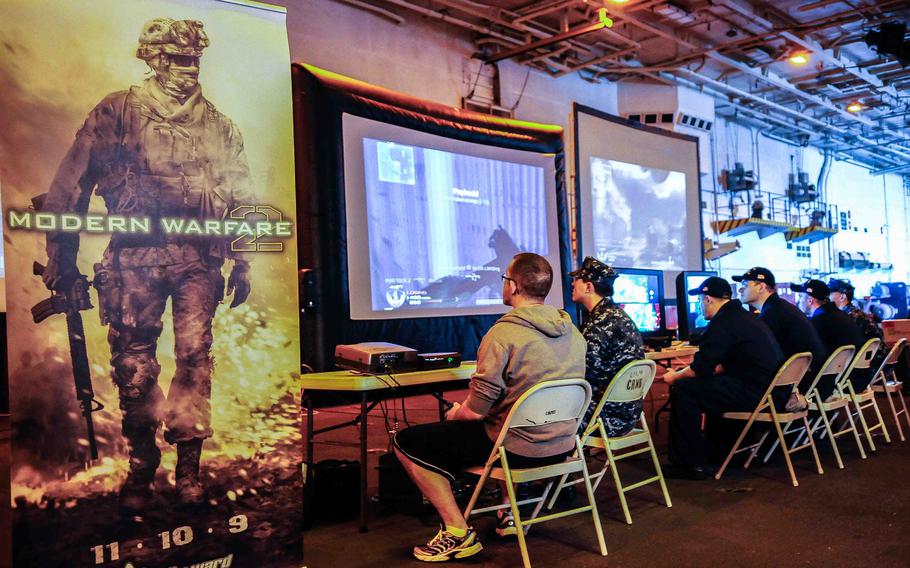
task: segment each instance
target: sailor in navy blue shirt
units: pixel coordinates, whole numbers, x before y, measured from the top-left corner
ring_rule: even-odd
[[[662,379],[671,386],[670,395],[671,413],[669,435],[669,454],[672,466],[664,471],[668,476],[691,479],[704,479],[708,448],[700,427],[702,414],[717,415],[731,411],[751,412],[756,408],[784,359],[783,353],[772,333],[766,325],[745,310],[739,300],[732,299],[732,289],[727,281],[718,277],[709,277],[697,288],[688,291],[689,295],[701,295],[702,311],[709,322],[692,364],[681,370],[667,372]],[[782,409],[789,393],[775,393],[775,401]]]
[[[854,345],[858,354],[864,343],[864,338],[850,315],[842,311],[829,299],[830,290],[826,283],[819,280],[811,279],[802,284],[791,284],[791,290],[800,293],[800,305],[805,312],[810,315],[810,321],[820,337],[829,355],[838,348],[845,345]],[[850,380],[857,392],[863,392],[871,380],[874,369],[854,371]],[[821,393],[823,398],[827,398],[826,393]]]
[[[776,292],[776,281],[772,272],[765,267],[753,267],[740,276],[732,276],[733,280],[742,283],[739,294],[741,301],[760,311],[759,318],[767,325],[778,342],[786,359],[797,353],[808,352],[813,355],[812,365],[799,386],[800,393],[806,394],[818,371],[831,353],[825,347],[810,321],[800,309],[781,298]],[[824,381],[826,385],[823,394],[823,400],[834,390],[833,376],[830,381]]]

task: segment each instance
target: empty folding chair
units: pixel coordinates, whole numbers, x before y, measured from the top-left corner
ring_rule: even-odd
[[[781,425],[801,420],[805,428],[809,429],[808,410],[793,412],[777,412],[772,397],[773,390],[778,387],[790,387],[793,392],[807,371],[812,359],[811,352],[794,354],[781,366],[755,410],[751,412],[725,412],[722,416],[729,419],[746,420],[746,425],[715,476],[719,480],[734,455],[743,451],[751,452],[743,468],[748,468],[762,444],[770,432],[766,432],[757,443],[741,448],[739,447],[755,421],[773,423],[781,448],[786,448],[784,452],[785,459],[793,485],[798,487],[798,481],[789,455],[806,448],[811,448],[819,474],[824,474],[813,437],[808,435],[808,443],[792,448],[787,448],[786,443]]]
[[[599,448],[605,450],[607,460],[600,471],[590,475],[595,491],[609,468],[611,472],[627,524],[633,523],[625,496],[626,492],[654,482],[659,482],[667,507],[671,508],[672,504],[646,420],[642,411],[638,426],[624,436],[610,437],[600,415],[607,402],[623,403],[643,400],[647,394],[656,374],[656,364],[649,360],[638,360],[629,363],[619,370],[598,403],[592,415],[592,420],[581,437],[582,446]],[[657,475],[623,487],[617,467],[617,461],[647,452],[649,452]],[[547,507],[552,508],[562,488],[566,486],[581,483],[581,478],[566,483],[567,475],[560,480]],[[636,450],[624,451],[637,446]]]
[[[899,416],[903,414],[910,429],[910,418],[902,392],[903,383],[899,381],[895,372],[895,367],[908,343],[907,338],[901,338],[892,348],[873,379],[871,385],[873,392],[886,395],[901,441],[905,440]],[[900,401],[901,409],[897,411],[892,394]]]
[[[836,441],[836,438],[853,432],[861,457],[866,457],[856,428],[851,416],[848,399],[838,395],[836,391],[828,401],[822,401],[818,388],[819,382],[825,377],[832,377],[835,385],[840,381],[853,358],[855,351],[855,346],[847,345],[838,348],[831,354],[817,374],[808,390],[807,397],[810,411],[817,411],[820,415],[811,423],[808,431],[796,421],[787,424],[783,432],[784,436],[792,432],[798,432],[797,436],[791,444],[791,448],[798,446],[807,433],[814,434],[822,423],[831,443],[839,468],[844,467]],[[845,421],[850,425],[835,432],[831,426],[838,412],[844,408],[846,417]],[[780,442],[776,439],[763,459],[767,462]]]
[[[590,402],[591,386],[583,379],[564,379],[539,383],[527,391],[516,401],[505,422],[485,466],[465,470],[480,477],[464,515],[467,520],[473,514],[510,508],[515,524],[523,565],[527,568],[531,566],[527,549],[525,530],[531,525],[585,512],[591,513],[601,554],[606,556],[607,552],[587,466],[582,456],[580,438],[575,434],[575,455],[565,461],[548,466],[520,469],[510,468],[503,442],[511,430],[536,427],[557,422],[573,422],[576,429]],[[538,515],[556,479],[568,474],[581,473],[589,503],[584,506],[543,516]],[[490,478],[505,481],[510,502],[478,509],[474,507],[486,481]],[[541,496],[517,502],[515,484],[543,480],[549,480]],[[537,503],[530,519],[525,520],[520,516],[519,505]]]
[[[880,429],[885,438],[886,443],[890,443],[890,435],[885,425],[879,408],[875,399],[875,394],[871,387],[871,383],[862,391],[857,393],[851,380],[854,374],[858,371],[868,370],[871,366],[874,357],[881,344],[881,340],[874,338],[867,341],[854,358],[838,385],[837,390],[840,395],[846,397],[853,407],[852,412],[858,417],[871,451],[877,451],[872,436],[873,431]],[[868,425],[864,411],[870,407],[873,409],[877,421],[873,426]]]

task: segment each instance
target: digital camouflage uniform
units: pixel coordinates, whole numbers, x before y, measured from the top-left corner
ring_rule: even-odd
[[[842,310],[852,317],[863,336],[864,340],[868,341],[870,339],[876,338],[884,340],[884,336],[882,331],[873,321],[871,315],[866,312],[857,306],[852,301],[843,307]]]
[[[609,297],[605,297],[591,312],[580,329],[588,345],[586,357],[586,378],[592,387],[592,402],[585,415],[580,429],[585,429],[591,420],[594,409],[618,371],[631,361],[644,359],[643,343],[641,335],[632,319]],[[631,430],[637,422],[642,411],[642,401],[625,403],[606,402],[601,415],[609,436],[621,436]]]
[[[580,426],[582,432],[590,422],[596,406],[619,370],[632,361],[644,358],[642,337],[634,322],[612,299],[613,284],[618,275],[611,267],[591,256],[584,258],[581,268],[569,273],[574,279],[594,285],[594,294],[584,290],[581,297],[576,296],[575,284],[573,280],[573,300],[586,302],[601,298],[591,310],[581,327],[581,332],[587,343],[586,366],[586,380],[592,385],[592,399]],[[605,402],[601,415],[609,436],[624,435],[633,428],[640,416],[642,409],[641,401],[624,403]]]
[[[246,283],[243,299],[235,293],[235,304],[242,302],[249,291],[248,262],[231,252],[228,239],[169,235],[160,230],[160,218],[224,219],[234,207],[252,202],[249,171],[240,133],[232,121],[218,111],[193,82],[187,97],[174,97],[155,76],[138,85],[106,96],[90,113],[59,168],[41,210],[50,212],[86,214],[92,192],[103,198],[108,214],[150,218],[152,233],[114,233],[100,263],[95,265],[95,285],[99,290],[102,324],[108,324],[113,379],[119,391],[123,433],[130,446],[130,477],[124,487],[148,488],[161,458],[154,436],[162,419],[166,425],[165,440],[178,446],[178,492],[184,479],[198,485],[198,463],[203,439],[211,436],[212,322],[216,307],[223,297],[225,281],[221,271],[225,258],[234,257],[230,286]],[[160,19],[145,24],[136,57],[146,60],[184,54],[198,77],[198,59],[209,42],[199,21]],[[167,299],[171,299],[176,370],[166,400],[158,382],[160,368],[156,354]],[[48,236],[47,251],[50,263],[63,272],[74,269],[80,238],[72,233],[53,233]],[[202,491],[198,487],[190,500],[199,500]]]
[[[874,338],[880,339],[882,343],[872,361],[872,368],[877,369],[886,358],[888,349],[884,343],[884,336],[882,331],[879,326],[875,324],[871,315],[860,308],[853,302],[855,288],[849,280],[835,279],[829,279],[828,286],[831,292],[836,292],[844,294],[847,303],[840,309],[852,317],[863,338],[864,342]]]

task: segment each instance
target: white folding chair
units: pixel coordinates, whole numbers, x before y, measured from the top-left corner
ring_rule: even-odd
[[[870,385],[874,393],[886,395],[901,441],[906,441],[899,416],[903,414],[910,429],[910,418],[902,392],[903,383],[898,380],[894,367],[899,361],[903,351],[907,346],[908,342],[907,338],[901,338],[892,348],[873,379]],[[893,393],[900,402],[901,410],[897,410],[894,401]],[[890,381],[888,375],[892,376]]]
[[[881,344],[881,339],[873,338],[865,343],[854,358],[850,366],[836,387],[838,395],[848,399],[852,406],[852,412],[858,417],[871,451],[877,451],[872,436],[873,431],[880,429],[885,438],[886,443],[890,443],[890,435],[885,425],[879,408],[875,399],[875,394],[870,385],[860,393],[856,393],[850,378],[858,370],[866,370],[871,367],[872,361]],[[868,425],[864,411],[871,407],[874,411],[877,421],[872,427]]]
[[[797,423],[791,422],[785,427],[783,433],[800,432],[791,444],[791,448],[797,446],[807,434],[814,434],[822,422],[830,440],[839,468],[844,467],[835,438],[853,432],[861,455],[865,459],[865,454],[857,431],[848,408],[848,401],[843,398],[836,398],[830,402],[823,401],[818,390],[818,385],[823,377],[832,377],[836,386],[854,357],[855,349],[854,345],[845,345],[838,348],[831,354],[817,374],[807,392],[807,398],[810,410],[819,412],[819,416],[811,423],[808,431],[801,426],[791,430],[791,426]],[[842,429],[835,433],[831,428],[831,424],[838,411],[847,407],[846,415],[850,426]],[[776,439],[763,459],[766,463],[780,443]],[[834,416],[829,419],[827,412],[835,412]]]
[[[654,482],[659,482],[667,508],[672,506],[669,494],[645,417],[643,412],[639,415],[639,426],[624,436],[609,437],[601,416],[602,409],[607,402],[625,403],[643,400],[648,393],[656,373],[656,364],[649,360],[637,360],[627,364],[619,370],[607,388],[593,412],[591,421],[581,436],[582,447],[593,447],[605,450],[607,458],[601,470],[589,476],[595,481],[593,487],[595,491],[602,480],[607,470],[610,469],[627,524],[632,524],[631,517],[625,496],[626,492]],[[617,467],[618,460],[641,454],[649,451],[657,475],[623,487]],[[548,508],[552,508],[563,487],[581,483],[581,478],[566,483],[567,474],[560,481],[549,502]],[[636,446],[644,446],[621,454],[616,452]]]
[[[575,434],[575,455],[563,462],[534,468],[514,469],[509,466],[504,441],[512,430],[537,427],[558,422],[572,422],[576,430],[590,402],[591,396],[591,386],[583,379],[564,379],[539,383],[523,394],[514,404],[484,467],[469,468],[465,471],[481,476],[464,514],[466,521],[473,514],[510,508],[516,528],[523,565],[527,568],[531,566],[527,549],[525,530],[532,525],[584,512],[591,512],[601,555],[606,555],[607,551],[586,463],[582,456],[580,438]],[[537,516],[554,484],[553,479],[572,473],[581,473],[584,482],[589,503],[584,506],[543,516]],[[474,507],[486,481],[490,478],[505,481],[510,502],[478,509]],[[518,502],[514,484],[535,481],[549,479],[542,496]],[[519,505],[537,503],[530,519],[524,520],[520,517]]]
[[[806,448],[811,448],[819,474],[824,474],[813,437],[809,436],[806,444],[792,448],[787,448],[781,424],[787,424],[796,420],[802,420],[805,428],[809,429],[808,410],[778,413],[773,402],[772,393],[775,388],[790,386],[792,391],[796,393],[796,387],[808,370],[812,359],[811,353],[806,352],[793,355],[781,366],[755,410],[751,412],[725,412],[722,416],[729,419],[746,420],[746,425],[715,476],[719,480],[734,455],[743,451],[749,451],[750,454],[743,468],[748,468],[770,431],[765,433],[757,443],[741,448],[739,447],[755,421],[773,423],[781,447],[785,448],[784,455],[793,486],[798,486],[798,481],[790,458],[791,454]]]

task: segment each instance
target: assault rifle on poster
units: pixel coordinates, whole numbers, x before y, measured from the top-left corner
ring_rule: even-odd
[[[65,292],[52,292],[51,297],[40,302],[31,308],[33,320],[37,324],[56,314],[65,314],[66,318],[68,335],[76,393],[82,415],[85,419],[91,460],[98,459],[98,454],[92,414],[104,408],[102,404],[95,399],[87,355],[85,335],[81,311],[93,308],[89,294],[89,282],[86,276],[79,274]],[[32,272],[37,276],[41,276],[46,267],[35,261]]]

